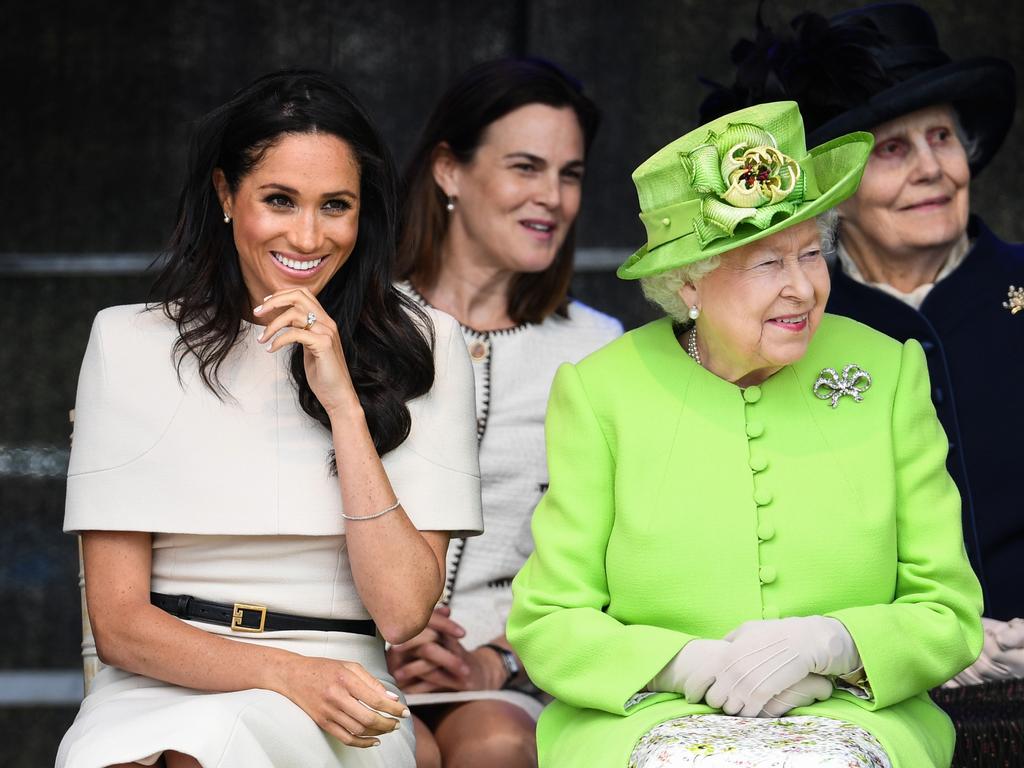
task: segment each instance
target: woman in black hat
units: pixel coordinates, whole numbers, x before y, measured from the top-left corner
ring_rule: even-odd
[[[1009,130],[1015,109],[1015,74],[1008,62],[986,56],[953,61],[940,47],[934,24],[926,11],[910,3],[893,3],[852,10],[827,19],[808,12],[793,18],[790,35],[766,27],[759,17],[756,41],[741,41],[732,51],[738,74],[731,88],[718,87],[701,105],[701,122],[745,104],[785,98],[796,100],[807,123],[809,144],[818,144],[854,130],[872,130],[877,141],[858,193],[840,207],[840,229],[827,312],[849,316],[901,340],[917,338],[927,353],[934,405],[949,439],[948,467],[961,492],[966,550],[985,588],[986,642],[980,659],[950,684],[973,684],[1024,676],[1024,594],[1018,588],[1024,556],[1024,519],[1015,480],[1019,462],[1015,448],[1024,430],[1024,411],[1007,407],[998,382],[1021,381],[1024,370],[1024,334],[1024,254],[1024,246],[1003,242],[969,211],[969,182],[993,157]]]

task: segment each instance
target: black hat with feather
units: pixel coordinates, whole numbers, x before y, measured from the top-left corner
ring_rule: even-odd
[[[752,104],[788,99],[798,102],[805,122],[809,147],[853,131],[869,129],[900,116],[931,105],[951,103],[970,137],[977,142],[977,152],[971,160],[971,170],[976,175],[998,150],[1012,123],[1016,103],[1015,72],[1007,61],[992,57],[975,57],[953,61],[939,46],[935,25],[926,11],[910,3],[885,3],[843,12],[829,18],[808,11],[793,18],[789,31],[780,34],[765,24],[758,6],[756,39],[737,42],[730,54],[737,71],[732,87],[708,82],[714,90],[700,106],[700,123]]]

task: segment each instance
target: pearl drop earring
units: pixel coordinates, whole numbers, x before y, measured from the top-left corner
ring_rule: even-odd
[[[230,223],[231,219],[231,217],[229,213],[225,210],[223,219],[225,224],[226,223]]]
[[[455,198],[452,196],[448,196],[446,207],[446,210],[450,213],[455,210]]]
[[[695,321],[700,315],[700,311],[696,305],[691,305],[691,306],[688,312],[688,315],[690,319]]]

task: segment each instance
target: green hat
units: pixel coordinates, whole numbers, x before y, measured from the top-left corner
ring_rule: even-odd
[[[807,152],[802,119],[796,102],[777,102],[753,106],[721,117],[690,132],[658,151],[632,173],[649,241],[616,271],[621,279],[642,278],[716,255],[768,236],[820,214],[855,194],[874,141],[871,133],[857,132],[841,136]]]

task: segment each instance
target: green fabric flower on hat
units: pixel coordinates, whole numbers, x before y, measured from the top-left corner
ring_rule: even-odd
[[[699,215],[694,219],[694,231],[702,248],[717,239],[731,236],[739,224],[745,222],[762,229],[768,227],[778,214],[791,215],[804,200],[804,179],[798,162],[781,152],[773,135],[754,124],[730,124],[720,135],[710,130],[705,143],[680,156],[680,160],[690,179],[693,190],[702,196]]]

